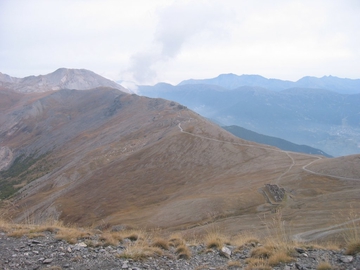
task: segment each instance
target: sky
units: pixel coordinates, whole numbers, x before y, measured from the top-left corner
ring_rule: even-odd
[[[61,67],[89,69],[105,77],[116,81],[120,80],[150,85],[160,82],[175,84],[190,78],[197,79],[212,78],[224,73],[245,74],[257,74],[265,77],[295,81],[305,76],[323,77],[328,75],[354,79],[360,78],[360,0],[208,0],[177,1],[165,0],[34,0],[0,0],[0,72],[16,77],[23,77],[50,73]]]

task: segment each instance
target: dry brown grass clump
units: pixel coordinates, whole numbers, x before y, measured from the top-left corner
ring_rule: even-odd
[[[269,257],[268,262],[270,266],[275,266],[281,263],[288,263],[294,261],[294,258],[290,256],[289,256],[287,252],[282,250],[277,250],[279,251],[276,251]]]
[[[171,236],[170,234],[169,241],[169,245],[173,247],[177,247],[181,245],[185,245],[186,243],[186,242],[180,234],[172,234]]]
[[[78,242],[78,240],[83,239],[89,239],[92,234],[93,233],[89,230],[85,229],[70,227],[68,228],[63,228],[58,231],[55,237],[58,239],[64,240],[69,243],[72,244],[74,244]]]
[[[167,242],[165,239],[161,238],[155,238],[152,242],[151,246],[160,248],[164,250],[168,250],[169,248],[168,240]]]
[[[326,262],[320,262],[317,267],[316,269],[319,270],[331,270],[333,269],[330,263]]]
[[[178,259],[189,259],[191,256],[191,252],[187,245],[186,244],[182,244],[180,245],[176,248],[176,249],[175,253],[178,254]]]
[[[241,267],[242,266],[240,262],[238,261],[228,261],[227,268],[228,266],[228,269],[236,268],[236,269]]]
[[[131,240],[132,241],[143,240],[145,237],[145,232],[141,230],[137,230],[133,229],[132,230],[122,231],[118,234],[122,236],[122,238]]]
[[[273,268],[271,267],[270,267],[267,261],[268,260],[257,258],[247,258],[245,262],[247,263],[247,267],[244,269],[248,270],[252,270],[254,269],[261,270],[270,270]]]
[[[120,243],[119,242],[123,240],[123,239],[122,235],[118,232],[112,232],[106,231],[108,232],[104,232],[100,235],[99,239],[101,242],[103,247],[104,246],[116,246]]]
[[[228,238],[217,229],[211,229],[213,230],[209,230],[205,236],[205,244],[208,249],[214,248],[219,249],[221,249],[224,245],[225,243],[229,243],[229,242]]]
[[[351,207],[350,206],[350,211],[347,218],[348,222],[345,223],[343,233],[343,237],[345,241],[346,245],[346,249],[345,253],[349,255],[354,255],[360,252],[360,218],[356,210],[355,210]]]
[[[158,256],[162,256],[163,252],[160,248],[151,246],[150,247],[148,241],[144,240],[139,240],[129,244],[125,249],[123,253],[119,254],[119,257],[124,258],[136,260],[139,260],[144,259],[148,257]]]
[[[258,244],[260,241],[258,237],[252,233],[250,232],[244,232],[237,235],[231,239],[231,243],[239,248],[240,248],[248,244],[250,244],[254,246]]]
[[[267,259],[273,254],[273,250],[272,249],[268,247],[260,246],[261,247],[254,248],[251,252],[251,257],[261,259]]]

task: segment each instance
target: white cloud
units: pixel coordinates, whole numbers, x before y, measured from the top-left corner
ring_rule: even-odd
[[[317,76],[330,75],[353,78],[359,78],[360,60],[360,5],[358,0],[307,0],[243,1],[227,0],[221,1],[209,0],[177,1],[159,0],[155,1],[77,0],[30,1],[15,0],[11,1],[0,1],[0,72],[19,77],[48,73],[60,67],[86,68],[115,80],[135,80],[142,83],[154,83],[158,81],[177,83],[184,79],[212,77],[224,73],[249,74],[254,73],[269,77],[295,80],[306,75]]]

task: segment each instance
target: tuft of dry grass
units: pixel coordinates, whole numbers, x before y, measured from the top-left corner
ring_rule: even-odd
[[[360,218],[356,211],[351,206],[348,218],[347,217],[348,221],[346,224],[345,223],[343,236],[346,244],[346,249],[345,253],[349,255],[354,255],[360,252]]]
[[[228,264],[227,265],[228,269],[236,268],[240,268],[242,266],[240,262],[238,261],[228,261]]]
[[[103,246],[117,246],[122,239],[123,239],[121,235],[117,232],[107,232],[109,231],[102,233],[99,238],[99,239],[102,243]]]
[[[326,262],[320,262],[317,267],[316,270],[331,270],[333,269],[330,263]]]
[[[175,253],[178,254],[178,259],[189,259],[191,256],[191,252],[189,248],[184,244],[180,244],[182,245],[179,245],[176,249]]]
[[[348,243],[346,249],[345,253],[348,255],[354,255],[358,253],[360,253],[360,241],[358,241],[354,240],[354,241]]]
[[[281,263],[288,263],[294,261],[294,258],[293,258],[286,253],[286,252],[282,250],[278,250],[280,251],[277,251],[271,255],[270,256],[268,260],[269,265],[271,266],[275,266]]]
[[[261,259],[267,259],[273,254],[273,250],[271,248],[263,246],[259,246],[261,247],[254,248],[251,252],[251,257]]]
[[[231,243],[239,248],[240,248],[248,244],[253,244],[251,245],[256,246],[260,241],[257,236],[250,232],[244,232],[242,233],[237,235],[231,239]]]
[[[210,229],[205,236],[205,244],[208,249],[212,248],[221,249],[224,245],[225,243],[229,243],[229,242],[228,238],[224,235],[217,229]]]
[[[271,267],[270,267],[267,261],[268,260],[256,258],[247,258],[245,262],[247,263],[247,267],[244,269],[248,270],[252,270],[254,269],[261,270],[270,270],[273,268]]]
[[[118,255],[119,257],[124,258],[136,260],[139,260],[144,259],[148,257],[158,256],[162,256],[163,252],[160,248],[156,247],[152,247],[147,243],[148,242],[143,240],[139,240],[132,243],[125,248],[124,252]]]
[[[181,245],[185,245],[186,242],[185,241],[180,234],[172,234],[171,236],[170,234],[169,241],[169,245],[173,247],[177,247]]]
[[[87,239],[93,234],[88,230],[79,228],[71,227],[65,228],[67,227],[62,227],[57,233],[55,237],[58,239],[64,240],[65,241],[71,244],[74,244],[78,242],[78,240],[83,239]]]
[[[122,237],[122,238],[131,240],[132,241],[143,240],[145,238],[145,234],[144,231],[140,230],[131,229],[133,230],[129,230],[118,232]]]
[[[160,248],[164,250],[168,250],[169,249],[169,245],[167,241],[165,239],[161,238],[155,238],[152,242],[151,246]]]

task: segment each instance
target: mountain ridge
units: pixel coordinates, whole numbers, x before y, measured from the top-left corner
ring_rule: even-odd
[[[276,79],[268,79],[259,75],[238,75],[232,73],[228,74],[221,74],[215,78],[205,79],[196,79],[184,80],[177,85],[196,84],[207,84],[220,86],[230,90],[238,88],[242,86],[256,86],[266,88],[275,91],[279,91],[291,88],[318,88],[325,89],[344,94],[355,94],[360,93],[360,79],[339,78],[334,76],[324,76],[320,78],[310,76],[306,76],[294,82],[293,81]]]
[[[38,92],[53,91],[63,89],[67,89],[86,90],[98,87],[110,87],[130,94],[130,91],[113,81],[107,79],[89,70],[83,69],[74,69],[60,68],[55,71],[46,75],[32,76],[21,78],[17,78],[4,74],[0,73],[0,85],[11,88],[19,92]]]

